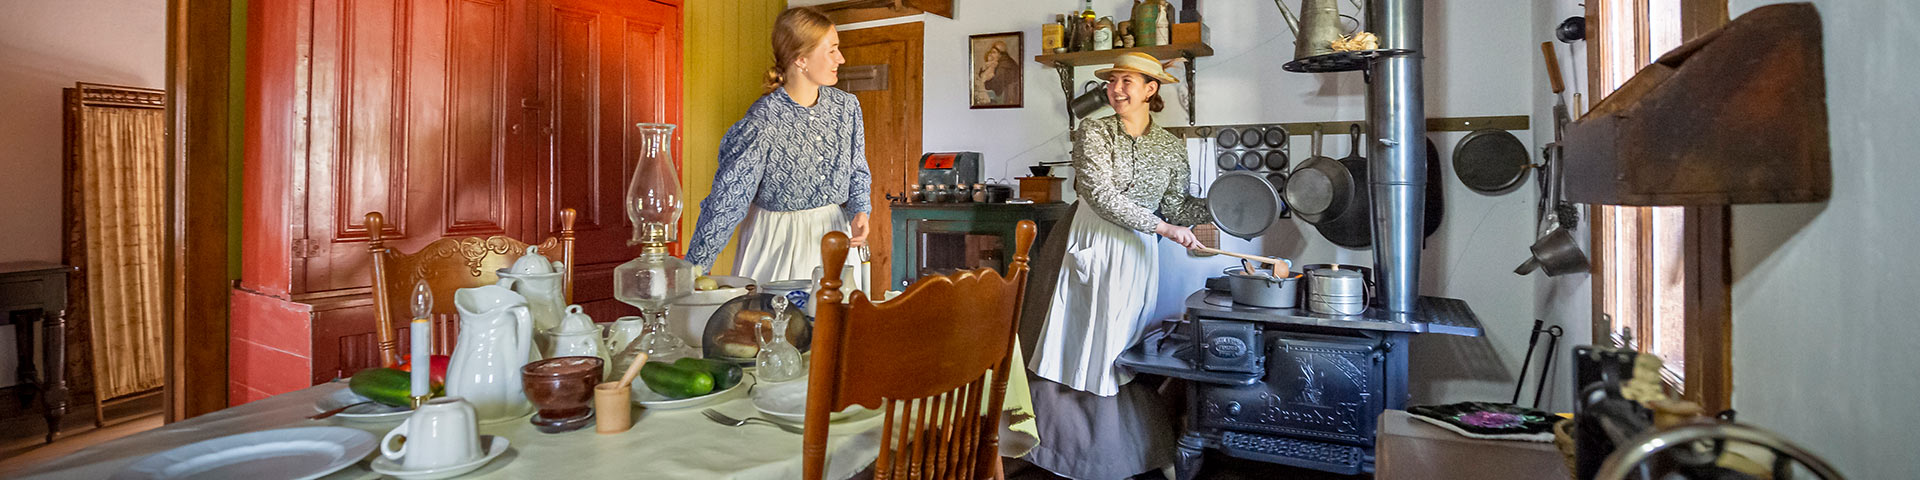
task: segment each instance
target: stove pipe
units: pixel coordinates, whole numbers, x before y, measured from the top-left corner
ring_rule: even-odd
[[[1418,293],[1426,189],[1425,128],[1421,61],[1423,0],[1372,0],[1368,23],[1380,40],[1380,48],[1411,50],[1409,54],[1379,57],[1374,62],[1368,97],[1368,115],[1372,137],[1369,169],[1372,199],[1372,225],[1375,265],[1383,307],[1393,313],[1413,313]]]

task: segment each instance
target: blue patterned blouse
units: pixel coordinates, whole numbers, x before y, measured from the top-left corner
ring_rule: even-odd
[[[871,176],[864,152],[863,120],[856,96],[834,88],[822,87],[814,107],[801,107],[781,87],[759,98],[722,138],[712,192],[703,201],[686,259],[703,267],[710,267],[752,205],[768,211],[795,211],[840,204],[848,217],[871,211]]]

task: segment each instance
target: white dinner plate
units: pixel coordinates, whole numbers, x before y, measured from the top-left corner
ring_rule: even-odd
[[[807,389],[807,382],[804,377],[793,381],[774,383],[760,383],[752,387],[751,398],[756,410],[778,420],[796,424],[804,424]],[[829,418],[829,422],[839,422],[869,412],[878,412],[855,405],[833,414]]]
[[[368,422],[399,422],[412,413],[411,407],[385,405],[376,402],[353,406],[335,416],[349,421]],[[345,387],[315,401],[314,407],[317,412],[327,411],[343,406],[369,401],[369,399],[357,394]]]
[[[268,478],[314,479],[340,470],[361,460],[375,449],[377,441],[373,434],[353,428],[325,426],[260,431],[214,438],[165,451],[142,459],[111,477],[115,480],[212,478],[264,479]]]
[[[507,438],[490,435],[482,435],[480,439],[485,449],[485,453],[482,457],[466,463],[429,469],[409,470],[399,462],[380,455],[370,462],[370,468],[377,473],[396,477],[402,480],[434,480],[454,477],[477,470],[507,451],[510,444]]]
[[[728,389],[712,392],[701,396],[682,399],[671,399],[652,391],[646,387],[643,381],[636,380],[632,387],[632,402],[646,408],[656,410],[667,410],[697,407],[736,397],[738,392],[744,391],[743,386],[753,383],[753,376],[743,373],[743,379]]]

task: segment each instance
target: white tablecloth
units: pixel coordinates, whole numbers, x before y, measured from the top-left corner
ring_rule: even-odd
[[[602,435],[588,428],[561,434],[540,434],[525,418],[481,426],[481,434],[500,435],[511,441],[511,450],[465,478],[536,479],[590,478],[709,479],[800,479],[802,436],[757,423],[732,428],[707,420],[697,408],[651,411],[635,406],[635,428],[622,434]],[[336,381],[234,407],[101,444],[26,471],[1,473],[37,479],[106,478],[149,455],[203,440],[254,431],[303,426],[335,425],[362,429],[378,436],[397,426],[398,420],[382,423],[349,422],[342,419],[308,420],[316,401],[347,385]],[[830,429],[828,478],[849,478],[877,457],[877,435],[882,419],[875,411],[837,422]],[[738,396],[708,406],[735,417],[757,415],[744,386],[729,394]],[[325,479],[362,479],[379,478],[367,465],[379,454],[377,450],[366,459]]]

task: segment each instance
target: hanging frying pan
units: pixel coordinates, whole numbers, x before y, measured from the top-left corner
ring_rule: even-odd
[[[1430,137],[1425,139],[1427,172],[1425,211],[1423,238],[1432,236],[1437,230],[1444,218],[1445,205],[1444,184],[1437,180],[1442,178],[1443,173],[1440,167],[1439,154],[1435,144]]]
[[[1311,137],[1312,155],[1296,166],[1288,178],[1284,191],[1287,205],[1301,218],[1310,223],[1317,224],[1346,209],[1347,193],[1353,190],[1356,184],[1348,170],[1337,161],[1321,155],[1322,132],[1317,126]]]
[[[1471,132],[1460,140],[1453,153],[1452,162],[1456,174],[1464,185],[1477,192],[1487,194],[1498,194],[1507,193],[1522,184],[1530,166],[1529,154],[1525,146],[1509,131],[1495,129],[1482,129]]]
[[[1207,202],[1215,223],[1223,231],[1238,238],[1249,239],[1261,235],[1275,223],[1282,211],[1282,204],[1275,189],[1262,174],[1244,171],[1235,171],[1222,174],[1208,189]]]
[[[1354,124],[1349,127],[1350,154],[1337,162],[1350,173],[1353,187],[1345,190],[1345,209],[1314,224],[1316,228],[1328,240],[1343,247],[1359,249],[1371,246],[1371,190],[1368,180],[1368,167],[1366,158],[1362,154],[1363,143],[1360,124]]]

